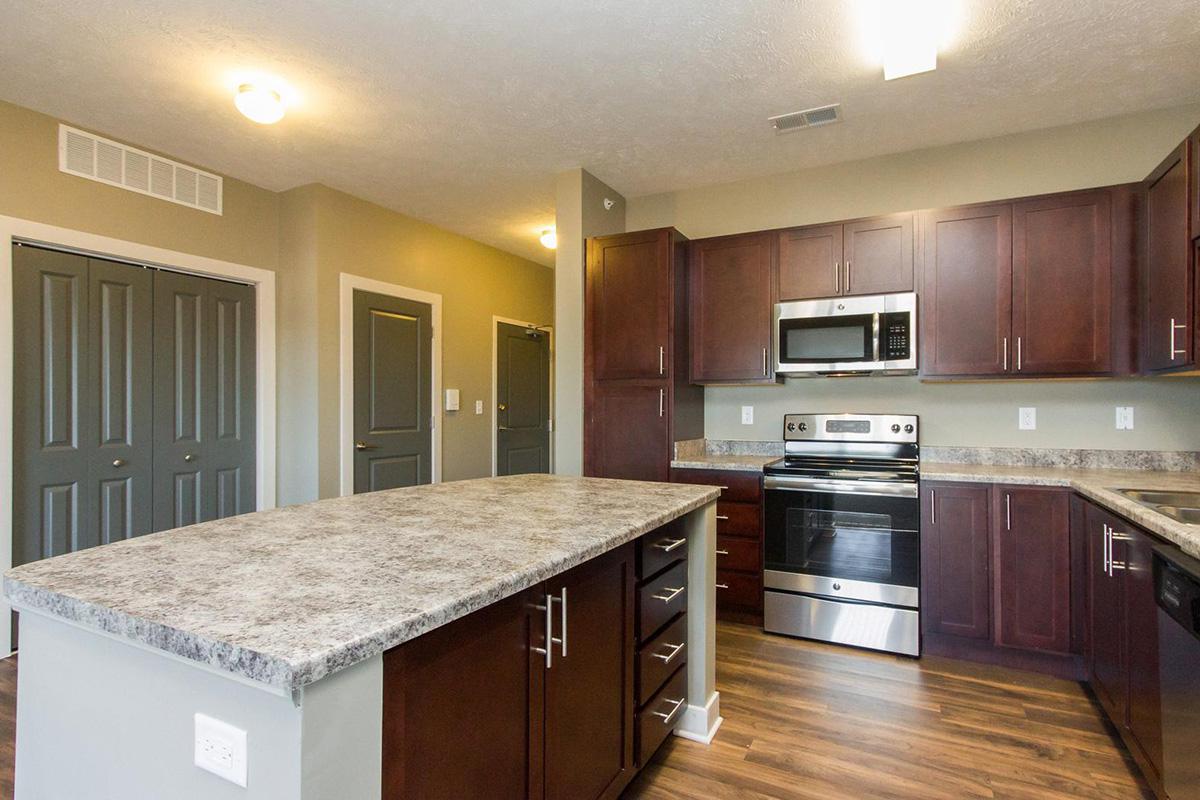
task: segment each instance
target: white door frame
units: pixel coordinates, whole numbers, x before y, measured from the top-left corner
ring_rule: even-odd
[[[274,508],[276,501],[276,323],[275,275],[273,271],[0,215],[0,572],[12,567],[14,349],[13,332],[13,280],[12,247],[14,241],[36,244],[202,276],[229,279],[254,285],[256,300],[256,507],[260,510]],[[0,653],[11,653],[11,618],[9,604],[0,597]]]
[[[339,366],[340,383],[339,396],[339,445],[340,495],[347,496],[354,493],[354,461],[353,457],[354,425],[353,325],[354,309],[353,294],[356,289],[427,304],[432,307],[431,407],[434,418],[431,434],[431,452],[432,482],[440,483],[442,472],[442,431],[444,419],[440,401],[442,380],[442,295],[342,272],[339,276],[339,341],[340,345]]]
[[[494,478],[497,474],[498,445],[497,440],[498,429],[498,324],[503,323],[526,328],[536,328],[546,333],[549,338],[549,402],[550,408],[549,431],[549,472],[554,473],[554,439],[553,435],[554,419],[554,363],[554,327],[500,316],[492,315],[491,398],[491,474]]]

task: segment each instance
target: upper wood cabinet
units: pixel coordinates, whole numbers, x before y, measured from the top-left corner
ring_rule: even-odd
[[[995,494],[995,518],[997,522],[995,560],[997,625],[996,640],[998,645],[1067,654],[1071,649],[1071,587],[1069,494],[1063,490],[1019,487],[999,487]]]
[[[1012,205],[1004,204],[927,211],[922,215],[923,270],[920,302],[921,374],[931,376],[963,376],[1007,374],[1009,365],[1012,316]]]
[[[1192,169],[1192,142],[1188,139],[1172,152],[1147,179],[1145,223],[1146,249],[1142,279],[1143,365],[1147,371],[1161,371],[1192,367],[1194,363],[1194,319],[1195,309],[1192,241],[1189,217],[1193,191],[1189,187]]]
[[[599,237],[588,240],[586,302],[586,313],[592,363],[591,374],[597,380],[628,379],[655,379],[666,375],[668,366],[673,268],[671,230],[661,229],[629,234]]]
[[[781,301],[910,291],[914,288],[914,214],[903,213],[839,224],[791,229],[778,233],[779,259],[779,296]]]
[[[772,338],[774,236],[768,232],[692,241],[689,247],[691,354],[690,376],[693,383],[749,383],[774,381]]]

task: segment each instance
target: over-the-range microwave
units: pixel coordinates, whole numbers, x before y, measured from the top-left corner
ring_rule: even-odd
[[[776,372],[783,375],[808,376],[835,374],[911,374],[917,370],[916,293],[901,293],[776,303],[774,317]]]

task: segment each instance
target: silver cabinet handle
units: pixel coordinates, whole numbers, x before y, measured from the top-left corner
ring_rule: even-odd
[[[936,526],[936,510],[937,506],[936,499],[936,489],[931,488],[930,493],[931,526],[932,525]]]
[[[1008,338],[1006,335],[1003,339],[1003,371],[1008,371]]]
[[[555,597],[552,595],[548,595],[549,603],[559,602],[561,605],[560,625],[562,633],[561,637],[555,637],[551,636],[550,642],[560,644],[560,654],[563,659],[567,659],[567,632],[568,628],[567,615],[567,590],[564,586],[560,591],[561,597]]]
[[[1114,528],[1109,528],[1109,560],[1108,573],[1111,578],[1115,571],[1126,569],[1126,561],[1115,561],[1115,541],[1130,541],[1129,535],[1118,533]]]
[[[665,603],[669,603],[686,590],[686,586],[685,586],[675,588],[669,587],[664,587],[664,590],[669,593],[665,595],[659,594],[652,595],[653,599],[657,599]]]
[[[660,393],[659,406],[659,416],[663,417],[665,413],[665,390],[660,388],[659,395]]]
[[[729,517],[726,515],[716,515],[716,520],[728,521]]]
[[[192,462],[196,459],[194,455],[189,453],[190,454],[185,454],[184,459],[185,462]]]
[[[718,583],[714,585],[718,589],[727,589],[729,588],[728,584]]]
[[[845,286],[844,293],[849,294],[851,291],[851,262],[848,258],[845,263]]]
[[[1011,523],[1011,496],[1009,493],[1005,493],[1005,502],[1006,524],[1006,530],[1010,531],[1012,530]]]
[[[1111,576],[1110,564],[1111,560],[1111,547],[1110,530],[1106,523],[1103,526],[1103,570],[1104,574]]]
[[[1170,318],[1170,341],[1171,361],[1175,360],[1176,356],[1186,354],[1186,348],[1181,350],[1176,349],[1176,330],[1181,329],[1186,331],[1187,324],[1177,324],[1175,318]]]
[[[126,465],[126,460],[119,458],[113,459],[112,466],[115,468],[120,468]]]
[[[835,277],[835,294],[841,294],[841,266],[840,261],[835,261],[834,269]]]
[[[552,669],[552,642],[555,641],[552,636],[553,616],[553,603],[554,597],[550,594],[545,594],[545,604],[536,606],[535,609],[544,612],[544,618],[545,632],[544,634],[546,646],[532,648],[533,652],[544,655],[544,664],[546,669]]]
[[[717,555],[729,555],[729,550],[719,549],[715,551]]]
[[[768,375],[768,350],[765,346],[762,350],[762,368],[764,377]]]
[[[1022,337],[1018,335],[1016,342],[1016,371],[1022,371]]]
[[[657,712],[659,711],[651,712],[656,716],[662,717],[664,725],[669,725],[673,720],[675,716],[684,705],[686,698],[681,698],[677,700],[671,700],[667,698],[663,698],[665,701],[673,704],[673,708],[669,713]]]
[[[654,544],[653,547],[668,553],[687,543],[687,537],[680,537],[682,538],[671,540],[673,539],[665,538]]]
[[[669,664],[683,649],[686,643],[682,642],[677,644],[667,644],[666,647],[670,650],[669,654],[663,654],[657,653],[653,654],[653,657],[664,661],[665,664]]]
[[[659,348],[659,374],[663,375],[665,371],[665,349],[662,345]]]

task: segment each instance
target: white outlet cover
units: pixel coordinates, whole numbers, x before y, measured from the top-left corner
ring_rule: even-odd
[[[475,403],[475,415],[482,415],[484,410],[483,405],[483,401],[478,399]]]
[[[1018,421],[1020,430],[1034,430],[1037,428],[1036,413],[1036,408],[1028,407],[1021,407],[1019,410],[1019,417]]]
[[[1115,426],[1117,430],[1134,430],[1134,411],[1133,407],[1116,407],[1116,415]]]
[[[201,713],[195,713],[194,718],[195,733],[194,762],[195,766],[210,772],[243,788],[247,786],[247,735],[246,731]]]
[[[754,406],[741,406],[741,423],[744,425],[752,425],[754,421]]]

